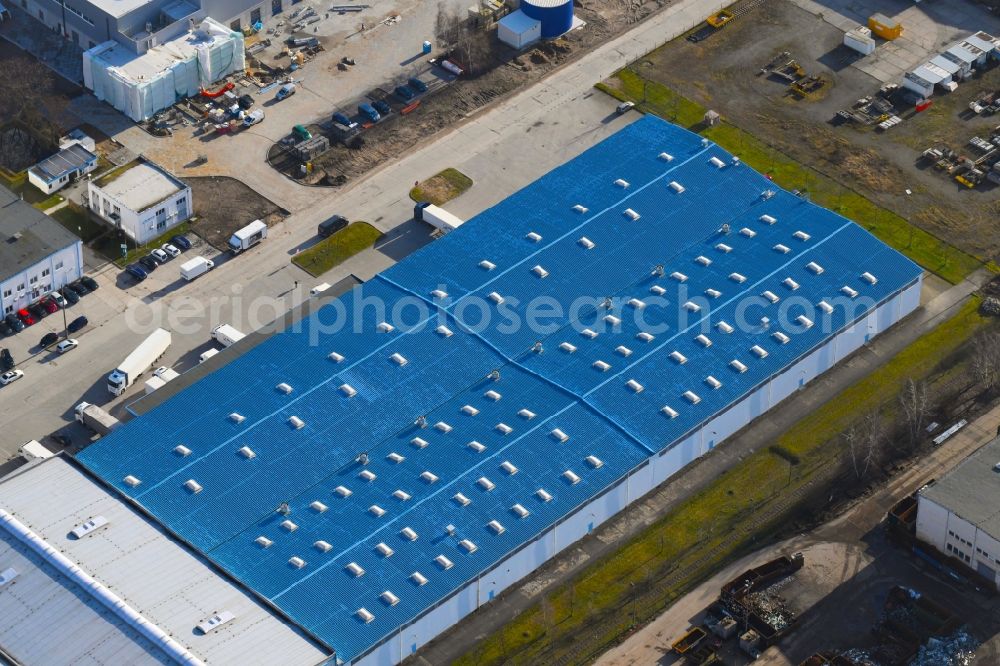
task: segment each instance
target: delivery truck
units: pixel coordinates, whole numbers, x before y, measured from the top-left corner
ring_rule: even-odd
[[[116,396],[122,395],[126,389],[134,383],[142,373],[149,369],[152,364],[162,356],[171,344],[171,333],[161,328],[157,328],[108,376],[108,391]]]
[[[254,246],[259,243],[267,237],[267,226],[263,221],[258,219],[234,233],[229,241],[229,247],[235,255]]]
[[[150,394],[172,380],[178,377],[179,373],[169,367],[161,366],[154,371],[153,376],[148,379],[145,383],[145,390],[146,396]]]
[[[414,208],[414,219],[418,221],[423,221],[428,223],[443,234],[447,234],[464,224],[464,220],[435,205],[425,202],[419,202]]]
[[[22,458],[28,462],[46,459],[56,455],[36,440],[30,440],[22,445],[19,449],[19,453]]]
[[[228,324],[223,324],[214,328],[211,333],[212,338],[227,348],[244,338],[245,334]]]
[[[180,274],[185,280],[190,281],[211,270],[214,266],[213,262],[201,256],[199,256],[189,260],[180,266]]]
[[[75,408],[75,420],[96,433],[100,436],[105,436],[119,427],[121,423],[119,420],[100,407],[87,402],[81,402]]]

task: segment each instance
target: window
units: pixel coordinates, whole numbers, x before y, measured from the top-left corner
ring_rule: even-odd
[[[230,29],[234,31],[240,31],[241,29],[241,23],[239,19],[235,19],[237,20],[232,21],[230,25]]]
[[[44,269],[43,270],[41,276],[44,277],[48,276],[50,273],[50,269],[46,268]]]
[[[17,288],[18,291],[24,291],[25,287],[26,286],[22,283],[23,284],[19,284]]]
[[[165,231],[167,226],[166,220],[161,220],[157,222],[156,226],[156,230],[159,231]]]
[[[261,21],[261,8],[256,8],[251,11],[250,17],[250,21],[251,25],[255,25]]]
[[[12,294],[12,290],[10,289],[6,289],[5,291],[4,289],[3,296],[5,298],[10,297]]]
[[[272,16],[280,14],[283,10],[282,5],[282,0],[272,0],[272,7],[271,12],[272,10]]]
[[[30,278],[29,283],[32,284],[36,284],[38,280],[38,276],[34,276]]]
[[[38,10],[38,16],[39,20],[44,22],[44,13],[42,10]]]
[[[63,268],[64,264],[64,262],[62,261],[58,261],[55,266],[55,270],[59,270]]]
[[[13,306],[7,306],[5,309],[5,313],[8,314],[14,313],[13,312]]]

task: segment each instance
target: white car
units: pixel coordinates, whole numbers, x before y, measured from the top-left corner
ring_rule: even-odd
[[[65,298],[62,294],[57,291],[52,291],[46,295],[54,301],[61,308],[66,308],[68,304]]]
[[[171,257],[174,258],[181,254],[181,250],[169,243],[165,243],[160,249],[165,253]]]
[[[55,349],[61,354],[68,352],[78,347],[79,342],[75,339],[66,339],[58,344]]]
[[[150,252],[150,254],[153,258],[160,263],[165,263],[170,260],[171,256],[170,256],[164,251],[160,249],[155,249]]]
[[[7,385],[23,377],[24,373],[23,371],[18,369],[14,369],[0,375],[0,385]]]
[[[244,127],[249,127],[263,121],[265,117],[264,111],[261,109],[255,109],[245,114],[243,121]]]

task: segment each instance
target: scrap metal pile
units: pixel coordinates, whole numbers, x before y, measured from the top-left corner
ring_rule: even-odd
[[[938,170],[952,177],[959,183],[969,188],[973,188],[987,181],[1000,184],[1000,126],[996,126],[986,139],[979,136],[971,137],[964,152],[960,153],[943,144],[926,149],[922,154],[922,159],[927,163],[931,163]]]

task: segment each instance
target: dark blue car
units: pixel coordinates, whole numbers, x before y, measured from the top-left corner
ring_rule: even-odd
[[[170,243],[177,247],[183,251],[189,250],[192,246],[191,242],[183,235],[176,235],[170,238]]]
[[[144,268],[137,264],[131,264],[126,266],[125,270],[138,281],[144,281],[148,276],[148,272]]]
[[[395,88],[395,94],[402,100],[406,102],[410,101],[416,97],[416,93],[412,89],[404,85],[402,85]]]
[[[427,84],[418,78],[414,77],[408,78],[408,86],[419,93],[425,93],[428,89]]]

